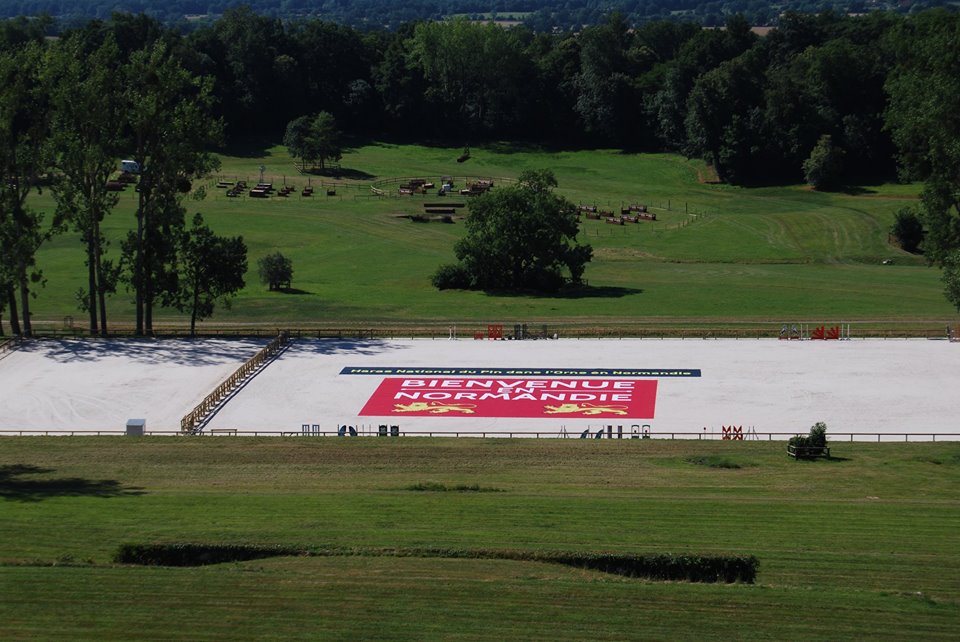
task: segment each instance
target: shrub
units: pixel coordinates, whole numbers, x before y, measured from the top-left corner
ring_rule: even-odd
[[[798,452],[798,457],[813,457],[821,455],[827,444],[826,432],[828,428],[824,422],[817,422],[812,426],[808,435],[804,436],[797,435],[789,439],[789,445],[803,450]]]
[[[439,267],[432,277],[432,282],[433,286],[440,290],[449,289],[470,289],[473,285],[473,280],[468,270],[461,264],[446,264]]]
[[[843,149],[833,146],[831,135],[822,135],[807,160],[803,161],[802,168],[806,181],[812,185],[815,190],[829,190],[835,188],[839,183],[842,170],[842,160],[844,153]]]
[[[900,210],[896,213],[894,222],[890,230],[891,234],[895,237],[903,250],[907,252],[916,254],[921,252],[920,248],[923,241],[924,235],[923,224],[916,212],[908,207]]]
[[[259,274],[262,282],[268,285],[269,290],[279,290],[285,287],[289,288],[292,280],[293,271],[292,260],[282,255],[279,251],[263,257],[258,261]]]

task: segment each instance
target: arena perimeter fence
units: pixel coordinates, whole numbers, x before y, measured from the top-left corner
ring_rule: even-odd
[[[553,339],[718,339],[757,340],[783,337],[785,327],[789,337],[807,339],[819,327],[844,327],[843,339],[960,339],[960,326],[955,319],[922,321],[833,321],[827,320],[737,321],[724,322],[704,321],[672,322],[667,320],[599,323],[573,323],[536,320],[441,321],[398,323],[348,323],[309,324],[283,328],[275,324],[206,324],[192,335],[188,325],[169,322],[154,323],[154,338],[193,338],[274,337],[284,331],[292,338],[344,339],[353,340],[430,339],[436,340],[489,338],[490,329],[500,327],[505,340],[515,339],[519,332],[524,340]],[[81,338],[90,336],[89,331],[69,316],[61,323],[34,321],[34,338]],[[134,326],[115,324],[109,329],[109,336],[114,338],[135,337]],[[793,334],[794,327],[801,333],[799,337]]]
[[[580,439],[580,431],[566,432],[559,430],[529,432],[521,431],[431,430],[400,430],[393,436],[384,435],[375,430],[359,433],[358,437],[378,437],[386,439],[395,439],[399,437],[443,437],[466,438]],[[743,434],[742,439],[737,436],[695,431],[651,431],[640,435],[623,435],[622,439],[614,434],[612,438],[604,434],[600,441],[630,441],[634,439],[653,439],[725,441],[785,441],[801,432],[777,432],[755,431]],[[185,432],[181,430],[149,430],[144,432],[144,436],[255,437],[275,437],[298,438],[332,437],[353,438],[340,434],[339,429],[310,431],[246,430],[225,428],[193,432]],[[908,433],[830,432],[829,443],[848,442],[903,443],[960,441],[960,433]],[[124,430],[7,430],[0,430],[0,436],[50,436],[67,437],[122,436],[127,434]],[[594,432],[583,439],[597,439]]]

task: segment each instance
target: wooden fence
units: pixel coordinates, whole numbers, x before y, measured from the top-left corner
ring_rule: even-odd
[[[195,434],[205,418],[216,408],[227,395],[235,389],[286,345],[289,336],[287,332],[281,332],[277,337],[244,364],[207,396],[189,413],[181,421],[181,432]]]
[[[560,429],[530,432],[509,431],[447,430],[416,430],[402,429],[397,432],[397,437],[510,438],[542,439],[553,438],[579,439],[579,432]],[[843,433],[835,432],[830,434],[830,448],[842,442],[907,443],[940,442],[960,442],[960,433]],[[257,430],[224,428],[195,433],[167,430],[147,430],[144,436],[180,436],[186,434],[211,437],[225,436],[250,437],[343,437],[336,429],[304,432],[302,428],[298,430]],[[602,438],[597,438],[595,432],[583,441],[618,441],[622,443],[647,437],[655,439],[715,441],[726,439],[720,434],[710,434],[693,431],[652,431],[641,435],[625,434],[620,438],[615,434],[610,438],[605,432]],[[0,429],[0,437],[63,436],[123,436],[127,434],[122,430],[44,430],[28,429]],[[794,432],[778,432],[756,431],[744,436],[743,440],[730,441],[785,441],[798,433]],[[358,438],[378,437],[378,433],[373,430],[359,433]]]
[[[19,346],[20,342],[20,338],[12,338],[0,342],[0,358],[13,351]]]

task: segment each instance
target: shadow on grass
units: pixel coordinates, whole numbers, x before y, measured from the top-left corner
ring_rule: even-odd
[[[524,297],[554,299],[578,299],[601,298],[620,298],[644,293],[644,289],[613,286],[584,286],[565,289],[555,293],[531,291],[493,290],[485,290],[484,293],[489,296],[506,297]]]
[[[833,191],[835,191],[851,196],[857,196],[877,194],[879,190],[872,189],[862,186],[845,186]]]
[[[124,486],[116,480],[93,480],[78,478],[38,479],[20,479],[26,475],[36,475],[52,473],[53,469],[21,464],[0,466],[0,497],[9,500],[25,502],[34,502],[56,497],[79,497],[83,496],[102,497],[138,496],[144,494],[142,489]]]
[[[269,149],[276,145],[278,141],[272,138],[259,136],[249,136],[239,137],[231,138],[224,147],[218,151],[225,155],[240,158],[266,158],[271,156]]]
[[[314,293],[308,291],[297,288],[280,288],[276,291],[282,294],[293,295],[310,295]]]
[[[372,180],[377,178],[377,176],[364,171],[352,168],[334,167],[322,168],[315,168],[308,170],[302,173],[305,175],[329,178],[359,180]]]

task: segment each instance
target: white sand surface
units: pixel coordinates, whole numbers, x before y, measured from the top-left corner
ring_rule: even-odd
[[[27,342],[0,360],[0,430],[83,431],[123,431],[129,418],[145,418],[147,430],[179,430],[180,420],[216,386],[265,345],[266,340],[40,340]]]
[[[778,439],[807,431],[815,421],[825,421],[830,435],[860,433],[915,440],[934,433],[960,435],[960,343],[925,340],[873,340],[827,341],[630,339],[521,341],[429,340],[305,340],[301,338],[236,392],[207,423],[205,432],[235,429],[240,433],[299,432],[304,423],[330,432],[345,424],[368,433],[381,424],[399,425],[404,433],[444,432],[578,434],[588,428],[594,432],[604,425],[647,426],[654,436],[719,436],[726,425]],[[145,417],[148,431],[178,431],[181,417],[264,343],[262,341],[35,341],[0,360],[0,430],[122,430],[128,417]],[[658,377],[655,414],[651,419],[554,416],[541,418],[483,417],[452,413],[439,416],[358,416],[386,375],[342,375],[342,368],[495,368],[700,370],[700,377]]]

